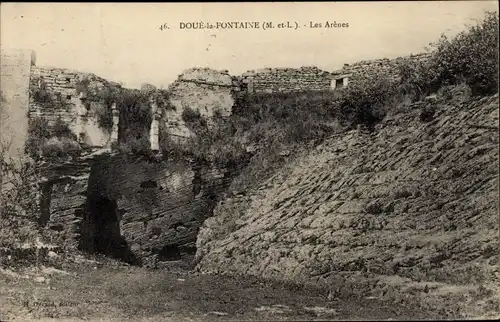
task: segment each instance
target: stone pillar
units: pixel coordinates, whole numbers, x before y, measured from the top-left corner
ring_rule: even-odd
[[[333,90],[336,88],[336,80],[335,78],[331,80],[330,85],[330,89]]]
[[[114,101],[111,108],[112,110],[112,117],[113,123],[111,132],[111,136],[110,141],[111,139],[111,144],[117,143],[118,142],[119,122],[119,111],[117,107],[115,102]]]
[[[86,97],[87,96],[82,93],[80,93],[80,97],[79,98],[76,102],[76,126],[75,131],[77,135],[79,144],[80,143],[85,142],[86,129],[87,121],[87,117],[88,111],[86,105],[87,104]]]
[[[159,151],[159,121],[161,116],[160,113],[157,103],[154,99],[151,99],[150,104],[151,108],[152,120],[150,131],[150,147],[152,151]]]
[[[247,86],[247,91],[248,93],[252,93],[254,92],[253,79],[254,78],[249,78]]]
[[[343,87],[347,87],[348,83],[348,77],[344,77],[346,78],[343,78]]]

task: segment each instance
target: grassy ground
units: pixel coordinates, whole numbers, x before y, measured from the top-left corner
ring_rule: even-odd
[[[328,299],[324,291],[318,289],[301,287],[253,278],[240,278],[225,276],[201,275],[177,267],[153,271],[140,268],[121,265],[117,263],[102,265],[97,262],[81,261],[61,269],[42,267],[18,270],[0,269],[0,321],[48,321],[57,320],[72,321],[81,320],[104,321],[201,321],[234,320],[339,320],[352,319],[361,320],[400,319],[421,319],[434,318],[429,313],[413,308],[373,299],[356,300],[347,298],[339,299]]]

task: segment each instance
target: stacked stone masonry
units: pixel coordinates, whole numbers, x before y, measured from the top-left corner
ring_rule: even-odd
[[[324,91],[333,90],[339,87],[348,85],[348,83],[372,76],[377,75],[384,75],[395,80],[398,76],[398,66],[401,61],[405,59],[413,61],[425,61],[429,59],[430,53],[424,53],[422,54],[413,55],[391,59],[380,59],[363,61],[355,63],[351,65],[345,64],[342,69],[330,72],[322,70],[316,67],[288,68],[267,68],[259,70],[253,70],[242,74],[238,79],[240,86],[240,91],[250,93],[270,93],[283,92],[306,91]]]
[[[381,59],[362,61],[351,64],[345,64],[342,69],[336,72],[337,73],[346,75],[350,75],[350,81],[353,82],[375,75],[383,74],[392,79],[397,79],[399,71],[398,66],[404,59],[419,62],[425,62],[430,58],[430,54],[426,53],[403,57],[399,57],[394,59]]]
[[[281,92],[308,91],[326,91],[331,89],[331,83],[335,78],[334,74],[320,69],[316,67],[304,67],[299,69],[289,68],[271,68],[248,72],[243,74],[241,78],[242,87],[249,93],[255,92],[257,93],[262,92],[266,93]]]
[[[92,102],[86,100],[87,90],[96,91],[107,87],[120,85],[108,81],[93,74],[80,72],[57,68],[41,67],[35,67],[31,69],[30,88],[30,94],[29,114],[31,118],[36,117],[40,117],[46,120],[52,126],[59,119],[69,126],[72,131],[77,137],[90,146],[105,146],[110,139],[111,133],[106,129],[101,128],[98,124],[97,117],[99,110],[110,107],[104,106],[102,102]],[[89,81],[88,88],[84,88],[82,84],[87,80]]]

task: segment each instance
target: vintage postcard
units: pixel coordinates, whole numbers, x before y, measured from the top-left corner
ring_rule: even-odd
[[[497,1],[344,1],[340,2],[180,3],[0,3],[0,321],[255,321],[491,319],[500,318],[499,189],[499,14]]]

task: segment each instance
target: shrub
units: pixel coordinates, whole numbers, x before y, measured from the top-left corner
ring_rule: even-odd
[[[60,138],[69,138],[75,140],[73,141],[77,141],[77,137],[70,129],[67,123],[65,123],[61,118],[57,118],[52,128],[52,132],[53,136]]]
[[[435,106],[431,105],[429,105],[423,107],[419,117],[421,122],[429,122],[433,120],[436,112]]]
[[[38,204],[36,196],[36,181],[38,183],[39,171],[34,162],[24,162],[24,160],[16,160],[8,156],[8,147],[4,144],[0,144],[0,247],[9,247],[29,241],[33,241],[37,233],[36,226]]]
[[[48,121],[40,117],[34,117],[29,119],[28,124],[28,137],[25,146],[25,150],[28,155],[37,161],[41,155],[41,148],[43,145],[45,140],[51,136],[49,129]]]
[[[443,86],[465,83],[471,88],[473,95],[486,95],[498,92],[498,72],[499,64],[498,60],[499,22],[498,15],[493,12],[486,12],[483,20],[474,26],[470,26],[464,31],[452,38],[442,35],[439,40],[431,45],[434,50],[428,61],[417,62],[406,60],[401,63],[399,67],[401,78],[400,88],[405,92],[413,94],[418,98],[438,91]]]
[[[462,79],[471,87],[473,95],[487,95],[498,91],[498,59],[499,21],[497,13],[493,12],[486,12],[483,20],[474,26],[470,26],[467,30],[460,33],[452,39],[442,35],[438,42],[432,45],[436,48],[436,54],[434,60],[434,66],[438,68],[440,75],[441,84],[448,82],[454,84],[460,83]]]
[[[184,122],[185,122],[188,124],[195,124],[199,122],[202,122],[202,117],[199,111],[197,110],[195,110],[189,107],[185,107],[182,112],[181,116]]]
[[[86,78],[79,80],[76,84],[76,92],[79,96],[80,93],[88,94],[90,82],[91,81],[87,78]]]
[[[34,102],[41,104],[45,106],[50,105],[53,103],[53,99],[46,89],[39,89],[37,88],[33,93],[33,98]]]
[[[49,127],[49,123],[46,119],[39,117],[34,117],[29,119],[28,128],[28,137],[25,146],[25,150],[28,155],[35,160],[40,160],[41,157],[52,159],[57,158],[77,157],[81,153],[81,149],[80,145],[77,141],[77,136],[72,132],[67,124],[60,118],[57,119],[52,127]]]
[[[340,90],[340,96],[338,100],[338,116],[341,122],[351,127],[358,124],[363,126],[372,131],[375,125],[381,121],[386,116],[386,105],[389,99],[394,96],[395,92],[394,84],[386,75],[381,74],[360,80],[347,87]]]
[[[155,99],[157,103],[159,108],[167,110],[175,110],[175,106],[172,105],[169,98],[170,96],[168,91],[163,89],[157,89],[152,95],[153,99]]]
[[[41,148],[41,155],[44,157],[54,159],[71,157],[74,158],[78,157],[81,152],[81,148],[78,142],[70,138],[66,137],[52,137],[45,141]]]
[[[365,206],[365,212],[369,214],[373,214],[375,215],[380,214],[384,212],[384,209],[383,204],[378,201],[375,201],[370,203]]]
[[[48,89],[42,81],[42,86],[38,87],[30,87],[30,94],[34,102],[40,105],[45,109],[65,109],[69,107],[68,101],[67,101],[66,97],[62,95],[58,92],[54,92]]]
[[[124,153],[130,154],[145,155],[149,155],[150,151],[150,146],[149,137],[142,135],[143,136],[133,137],[130,136],[125,140],[119,143],[119,150]]]
[[[120,91],[116,101],[120,114],[120,134],[119,132],[120,142],[135,141],[140,140],[142,145],[146,145],[146,140],[149,140],[149,132],[152,120],[149,95],[138,90],[130,90],[128,89]],[[148,149],[149,147],[149,143],[147,143]]]
[[[416,61],[409,58],[405,58],[400,61],[398,65],[400,80],[399,89],[404,95],[408,95],[413,100],[419,100],[431,93],[436,91],[440,86],[438,71],[434,68],[431,67],[429,61]]]

